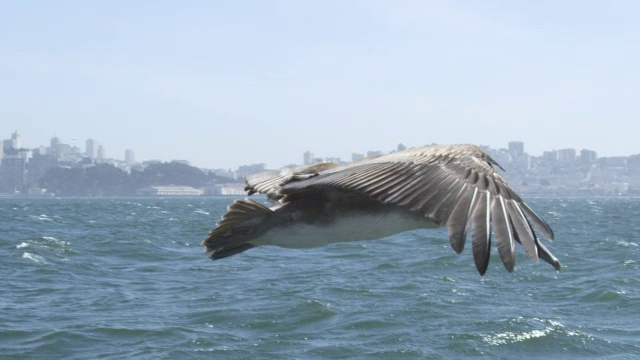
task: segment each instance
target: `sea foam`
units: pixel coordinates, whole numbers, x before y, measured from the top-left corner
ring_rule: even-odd
[[[24,254],[23,252],[22,258],[28,259],[33,261],[37,263],[40,263],[47,264],[47,262],[44,257],[30,253],[26,252]]]

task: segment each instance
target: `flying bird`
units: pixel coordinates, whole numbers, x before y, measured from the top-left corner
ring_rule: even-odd
[[[509,271],[514,270],[516,243],[520,243],[532,261],[544,260],[560,271],[561,264],[538,239],[535,230],[551,241],[554,236],[552,229],[514,192],[493,166],[501,168],[494,160],[475,145],[458,145],[438,145],[414,148],[364,159],[347,164],[323,163],[263,172],[247,177],[245,190],[251,195],[257,193],[266,195],[272,205],[268,207],[250,199],[235,201],[203,242],[210,257],[215,260],[237,254],[260,245],[275,245],[286,248],[311,248],[337,242],[378,239],[409,230],[447,226],[450,245],[458,253],[462,253],[469,231],[471,239],[473,258],[478,272],[483,276],[489,264],[492,235],[505,268]]]

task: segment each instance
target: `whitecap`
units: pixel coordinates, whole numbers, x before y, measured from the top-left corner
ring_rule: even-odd
[[[29,246],[29,244],[25,242],[23,242],[21,243],[17,245],[16,244],[16,248],[21,249],[19,248],[24,248]]]
[[[42,214],[44,215],[38,215],[40,216],[34,215],[29,215],[29,218],[40,221],[47,221],[51,222],[54,220],[52,219],[46,215]]]
[[[483,339],[490,345],[502,345],[511,343],[520,342],[530,339],[536,338],[543,337],[551,333],[554,330],[551,328],[546,328],[542,330],[536,330],[521,332],[506,332],[489,335],[483,335]]]
[[[567,330],[563,324],[557,321],[551,320],[544,321],[540,319],[533,319],[545,323],[549,325],[542,329],[537,329],[528,331],[514,332],[508,332],[486,335],[481,335],[484,341],[491,345],[503,345],[513,343],[521,342],[532,339],[544,337],[552,334],[553,333],[562,333],[568,336],[583,336],[590,337],[590,335],[577,331]],[[519,320],[523,318],[518,318]]]
[[[33,261],[37,263],[42,263],[46,264],[47,262],[44,257],[30,253],[26,252],[24,254],[23,252],[22,258],[28,259]]]
[[[57,253],[68,252],[73,252],[71,247],[71,243],[51,236],[41,236],[42,241],[40,241],[37,245],[45,249],[53,251]]]
[[[51,244],[52,243],[56,245],[64,246],[68,246],[71,245],[70,243],[50,236],[42,236],[41,239],[46,241],[46,242]]]
[[[634,247],[638,247],[638,244],[637,244],[633,242],[628,242],[624,240],[617,240],[616,242],[617,244],[626,247],[630,247],[628,246]]]
[[[205,215],[210,215],[210,213],[206,211],[201,209],[198,209],[193,212]]]

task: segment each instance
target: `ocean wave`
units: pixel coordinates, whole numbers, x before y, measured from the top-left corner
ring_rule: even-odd
[[[48,264],[44,257],[27,252],[24,252],[22,256],[22,258],[27,259],[33,261],[37,263]]]
[[[523,331],[508,331],[482,335],[482,340],[491,345],[503,345],[528,341],[538,338],[542,338],[553,335],[554,336],[562,335],[567,336],[581,336],[587,338],[591,338],[591,335],[578,331],[566,329],[564,325],[558,321],[554,320],[547,320],[533,319],[537,322],[541,322],[544,327],[540,329],[527,330]],[[511,322],[513,323],[519,323],[524,321],[521,317]]]
[[[42,215],[29,215],[29,218],[34,220],[41,221],[53,222],[54,220],[54,219],[45,214],[40,214]]]
[[[617,200],[593,200],[604,209],[596,218],[585,199],[562,200],[569,206],[559,207],[555,199],[540,199],[532,206],[542,214],[557,209],[562,221],[551,215],[548,220],[560,239],[550,245],[566,266],[559,274],[543,264],[531,265],[522,253],[514,273],[505,272],[494,248],[490,272],[481,278],[474,269],[471,238],[463,255],[456,255],[449,247],[446,230],[410,232],[378,241],[338,244],[310,250],[287,250],[274,247],[259,248],[213,263],[202,252],[200,241],[233,199],[204,199],[59,199],[33,200],[25,211],[9,211],[12,205],[0,206],[0,227],[3,235],[0,310],[0,358],[87,358],[185,358],[203,356],[226,358],[251,358],[265,354],[270,358],[514,358],[607,358],[635,358],[640,351],[636,312],[640,312],[639,245],[635,223],[628,220],[640,216],[640,201],[634,198],[631,209]]]

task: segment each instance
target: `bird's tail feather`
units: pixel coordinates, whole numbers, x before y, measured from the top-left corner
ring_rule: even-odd
[[[209,233],[209,237],[203,241],[206,251],[214,260],[234,255],[254,247],[249,241],[263,234],[268,228],[263,225],[273,216],[274,212],[267,207],[252,200],[237,200],[228,207],[228,211],[214,229]]]

